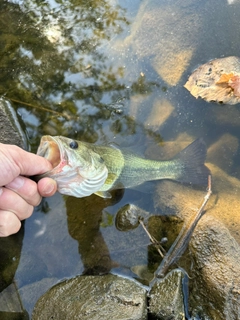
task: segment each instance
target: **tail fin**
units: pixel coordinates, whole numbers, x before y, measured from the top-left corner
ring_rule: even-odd
[[[181,174],[177,180],[184,183],[188,183],[198,185],[206,185],[207,187],[208,181],[208,176],[211,174],[210,171],[204,164],[206,157],[206,146],[203,139],[197,139],[188,146],[177,155],[174,160],[177,161],[181,168]]]

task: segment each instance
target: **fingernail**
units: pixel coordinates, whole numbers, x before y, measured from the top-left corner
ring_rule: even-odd
[[[0,196],[3,192],[3,189],[4,188],[0,187]]]
[[[24,184],[25,180],[23,177],[19,176],[17,177],[13,180],[13,181],[6,185],[6,187],[13,189],[17,189],[16,190],[21,188]]]
[[[50,183],[45,187],[44,191],[44,194],[48,195],[49,194],[53,192],[51,191],[53,191],[55,187],[55,183]]]

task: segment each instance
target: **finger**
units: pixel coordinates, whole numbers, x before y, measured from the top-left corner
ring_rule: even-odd
[[[27,156],[25,151],[21,149],[20,148],[21,151],[18,158],[15,161],[20,169],[20,174],[23,175],[29,176],[44,173],[52,169],[52,164],[46,159],[38,155],[32,154],[34,153],[27,152]]]
[[[38,191],[38,188],[37,183],[25,177],[19,176],[18,177],[8,184],[5,187],[14,191],[25,200],[25,201],[33,206],[37,206],[41,201],[41,197]]]
[[[10,235],[18,232],[21,226],[21,223],[17,216],[13,213],[8,211],[0,210],[0,237],[6,237]]]
[[[0,165],[2,170],[1,175],[1,183],[5,184],[11,181],[15,177],[19,175],[24,175],[29,176],[44,173],[52,169],[51,163],[46,159],[42,157],[26,151],[16,146],[12,145],[2,144],[0,142]]]
[[[19,220],[23,220],[31,216],[34,207],[28,203],[19,195],[15,192],[7,188],[3,187],[1,188],[0,189],[0,209],[4,211],[9,211],[15,214],[19,219]]]
[[[57,185],[56,181],[50,178],[45,177],[40,180],[39,179],[38,186],[38,192],[39,192],[41,196],[45,197],[49,197],[53,195],[57,190]]]

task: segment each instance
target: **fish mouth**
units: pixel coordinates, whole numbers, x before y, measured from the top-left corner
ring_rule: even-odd
[[[59,141],[58,141],[57,137],[53,137],[48,135],[42,137],[40,143],[39,147],[37,151],[37,155],[41,156],[48,160],[52,165],[54,170],[56,174],[57,168],[58,168],[60,173],[63,166],[66,165],[68,158],[66,153],[61,142]]]
[[[60,193],[81,198],[92,194],[93,193],[98,192],[105,182],[108,176],[108,169],[98,154],[94,153],[96,159],[94,160],[90,155],[88,160],[82,159],[80,154],[77,158],[70,145],[72,140],[62,136],[51,136],[47,135],[42,137],[37,151],[37,155],[41,156],[48,160],[52,165],[52,169],[40,175],[34,176],[34,180],[37,181],[45,177],[49,177],[53,179],[57,182],[58,190]]]

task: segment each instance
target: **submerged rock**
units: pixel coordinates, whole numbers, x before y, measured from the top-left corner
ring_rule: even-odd
[[[181,261],[188,270],[190,277],[190,311],[192,311],[194,316],[206,319],[238,319],[239,315],[240,295],[239,287],[240,271],[239,265],[240,247],[240,236],[239,232],[240,226],[240,215],[239,211],[240,205],[239,195],[240,191],[240,181],[226,173],[214,164],[206,163],[212,174],[212,187],[213,193],[205,209],[205,213],[195,230],[189,244],[191,258],[186,266],[186,259]],[[154,196],[154,203],[157,211],[162,210],[170,215],[174,215],[186,222],[196,210],[198,210],[203,201],[206,191],[192,188],[169,181],[162,181],[158,185],[156,194]],[[228,144],[226,141],[231,141],[234,149],[236,150],[238,143],[234,137],[225,136],[209,148],[209,159],[216,159],[223,168],[231,164],[234,153],[229,151],[225,159],[219,159],[221,152]]]
[[[67,320],[79,319],[84,320],[95,320],[99,319],[110,320],[131,320],[136,320],[147,319],[146,290],[133,281],[110,274],[103,276],[80,276],[62,282],[53,287],[39,299],[33,311],[32,320],[50,319]]]
[[[215,108],[213,107],[212,111],[213,112],[209,113],[209,116],[207,120],[209,121],[209,125],[213,126],[213,123],[217,123],[224,128],[229,125],[231,128],[238,127],[240,126],[240,112],[239,107],[237,104],[236,106],[230,105],[225,105],[220,110],[218,106]]]
[[[126,204],[126,205],[120,208],[116,215],[115,221],[115,225],[118,230],[121,231],[127,231],[132,230],[138,227],[140,223],[139,220],[143,220],[149,217],[149,213],[144,210],[133,204]]]
[[[189,64],[194,52],[194,48],[197,47],[197,34],[202,24],[202,19],[200,15],[196,14],[196,10],[191,5],[193,1],[182,1],[176,0],[169,3],[165,1],[160,3],[156,0],[144,0],[141,5],[138,14],[132,27],[130,36],[125,41],[125,46],[131,46],[139,58],[151,57],[151,62],[153,67],[156,71],[169,86],[173,86],[177,84]]]
[[[240,215],[239,211],[240,205],[240,200],[238,196],[240,192],[240,180],[228,175],[218,167],[207,162],[207,165],[211,171],[212,175],[212,185],[213,193],[206,207],[206,214],[212,216],[216,219],[223,222],[224,224],[229,230],[239,244],[240,244],[240,236],[239,232],[240,226]],[[192,215],[193,211],[197,210],[201,204],[206,193],[206,190],[200,190],[192,189],[186,186],[176,184],[176,183],[168,181],[162,181],[157,188],[157,192],[154,197],[155,208],[163,210],[170,215],[175,215],[185,221]]]
[[[215,163],[215,164],[223,170],[224,170],[228,173],[231,172],[232,168],[234,155],[235,155],[239,147],[239,143],[237,137],[231,135],[227,133],[222,136],[221,136],[219,140],[214,143],[209,147],[207,157],[207,162]]]
[[[146,121],[145,122],[145,126],[148,127],[152,128],[156,130],[157,129],[159,130],[160,127],[165,124],[168,119],[172,114],[174,110],[174,106],[171,103],[171,102],[166,99],[161,99],[163,100],[158,100],[154,101],[154,103],[150,113]]]

